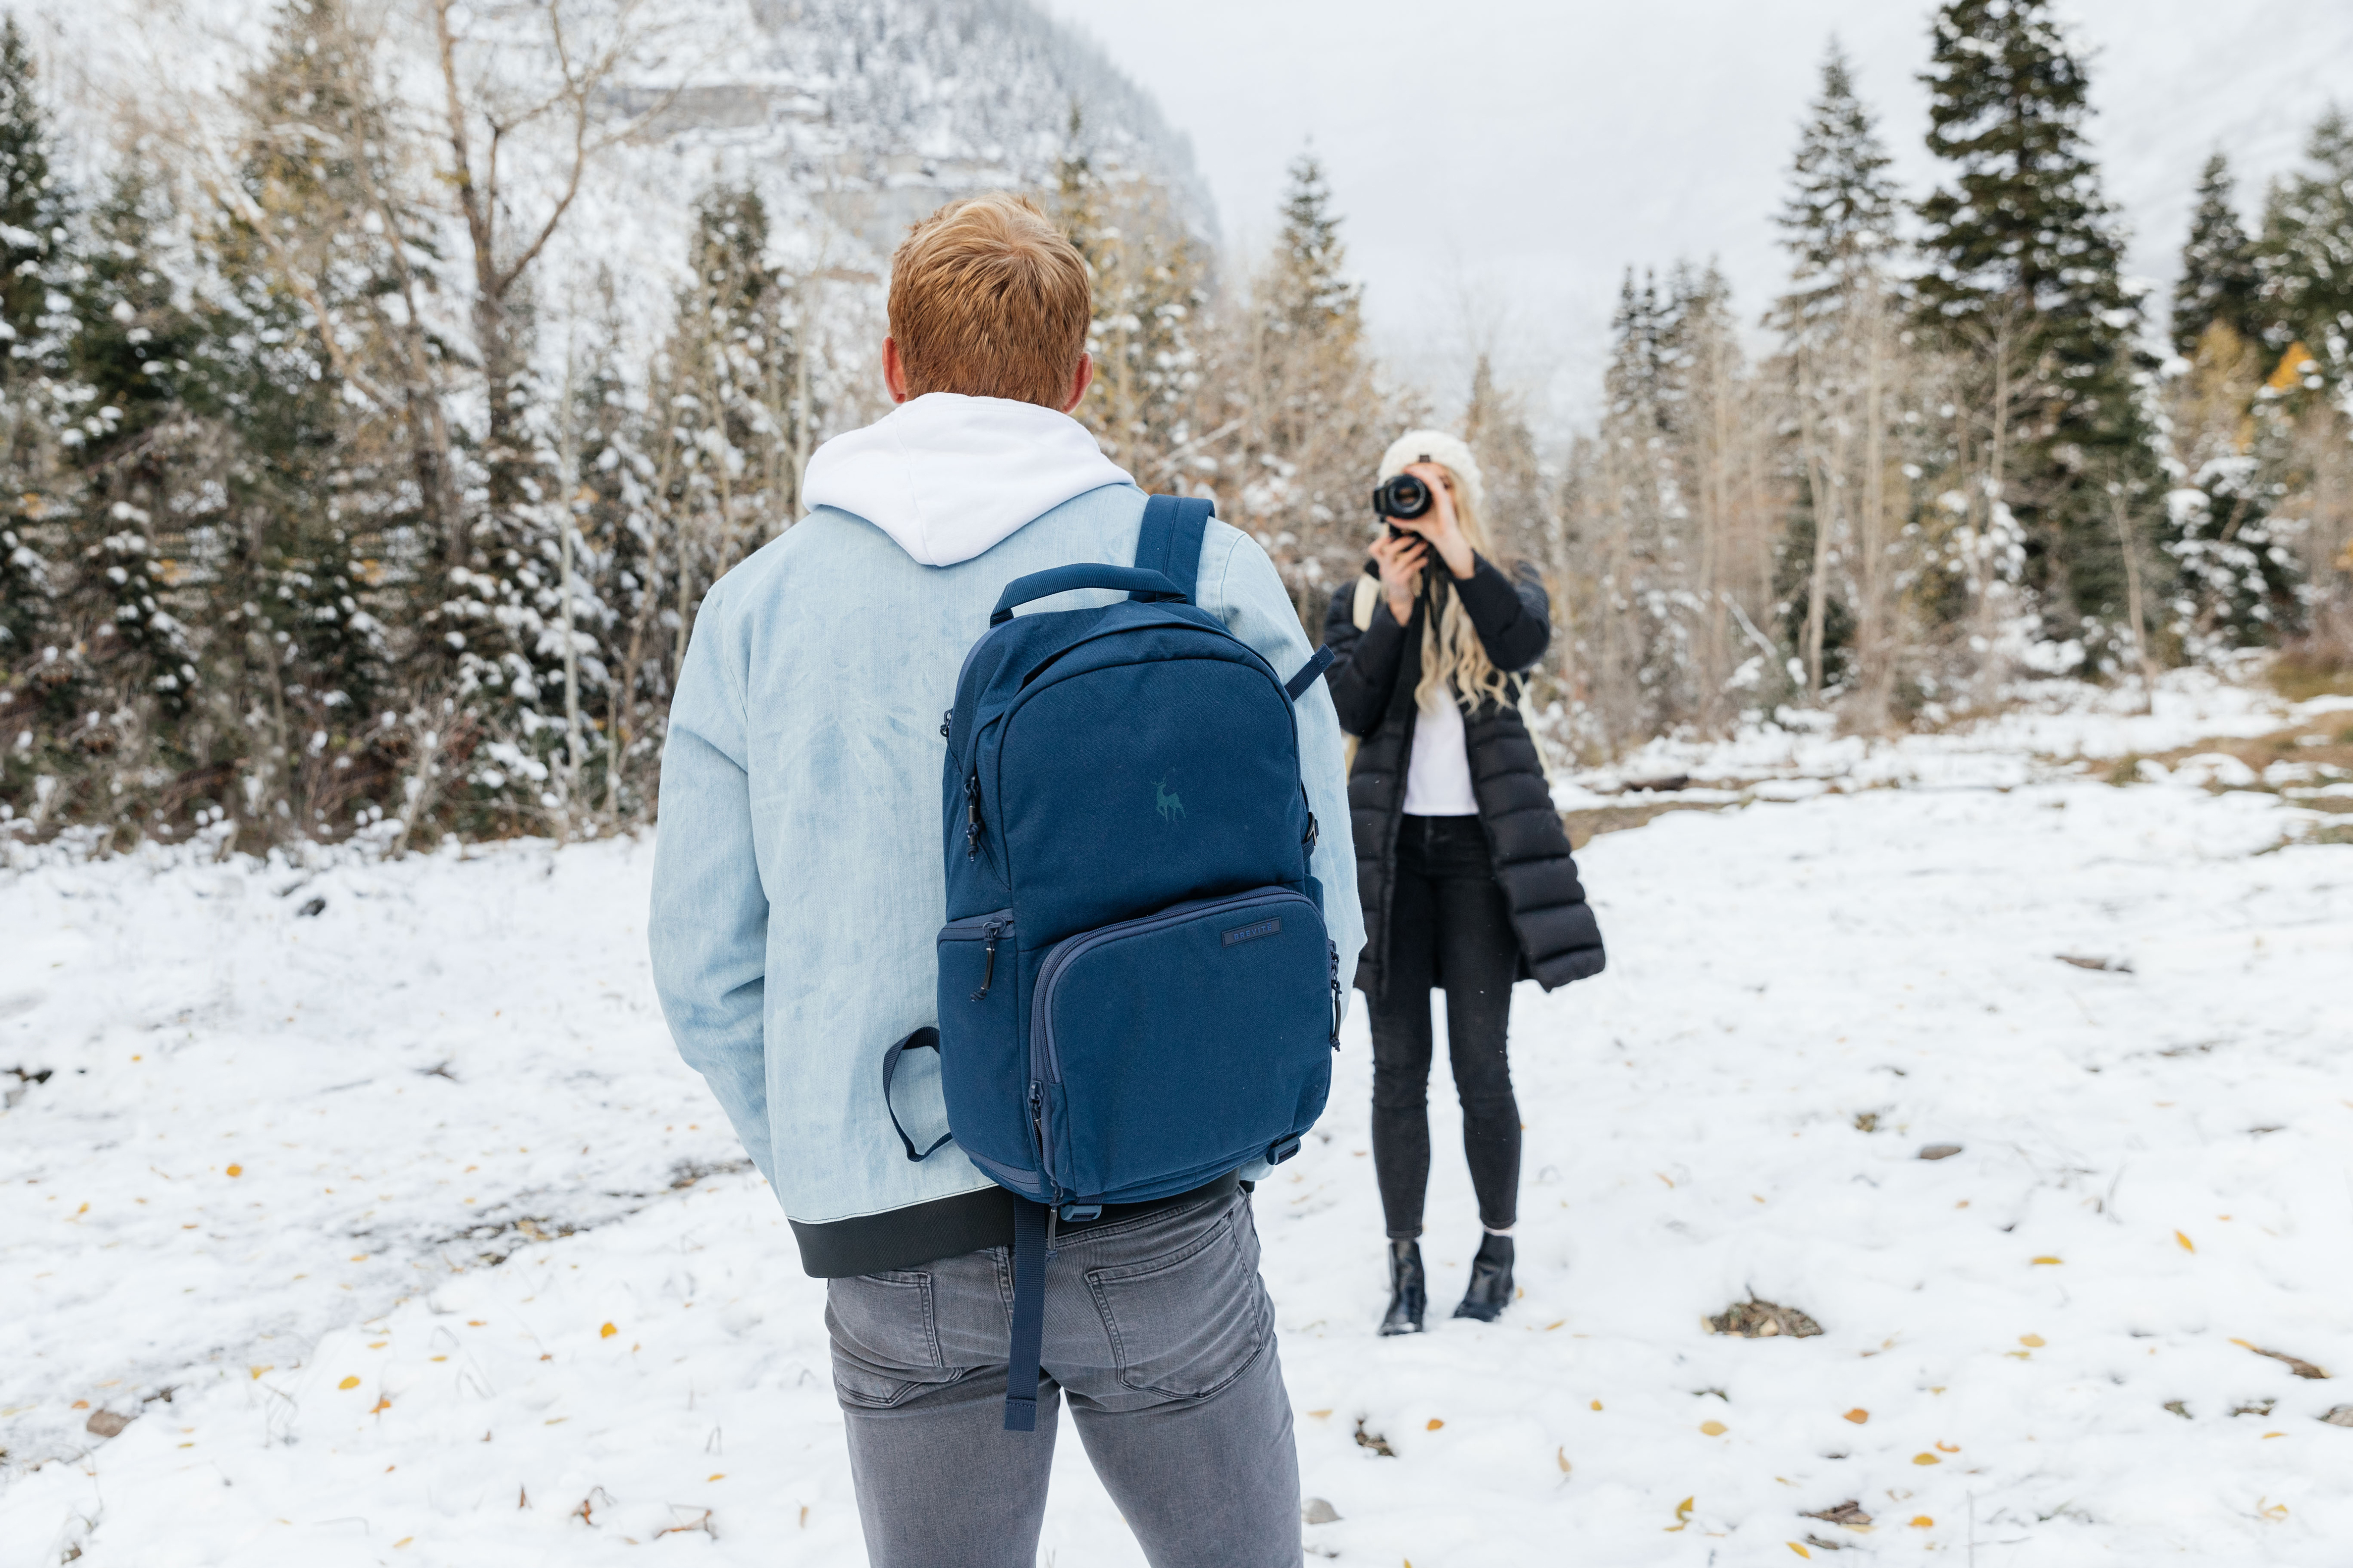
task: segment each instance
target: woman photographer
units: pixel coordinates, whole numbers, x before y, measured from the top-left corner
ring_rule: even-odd
[[[1601,970],[1602,946],[1520,706],[1521,676],[1546,651],[1549,599],[1529,573],[1508,577],[1483,555],[1479,468],[1465,442],[1435,431],[1410,431],[1382,459],[1375,504],[1388,524],[1360,579],[1335,595],[1324,637],[1337,658],[1328,679],[1344,731],[1360,738],[1348,793],[1367,939],[1356,982],[1368,997],[1375,1066],[1372,1145],[1389,1245],[1391,1295],[1381,1334],[1422,1331],[1428,1295],[1419,1245],[1430,1154],[1427,1097],[1433,1047],[1430,990],[1445,989],[1451,1066],[1462,1112],[1465,1152],[1484,1232],[1457,1316],[1492,1321],[1511,1300],[1521,1131],[1505,1050],[1512,986],[1531,976],[1547,990]]]

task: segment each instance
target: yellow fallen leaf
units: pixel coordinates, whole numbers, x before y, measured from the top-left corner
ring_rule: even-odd
[[[1598,1399],[1595,1399],[1590,1402],[1590,1408],[1595,1411],[1601,1411],[1604,1407],[1602,1402]]]
[[[1702,1423],[1699,1429],[1705,1435],[1712,1436],[1724,1435],[1727,1429],[1724,1423],[1711,1419]]]
[[[404,1548],[414,1541],[414,1536],[403,1538],[394,1543],[395,1549]]]
[[[1307,1412],[1310,1416],[1316,1419],[1326,1419],[1332,1415],[1332,1409],[1324,1409]]]
[[[724,1479],[724,1473],[715,1473],[707,1478],[709,1481],[714,1482],[719,1480]]]
[[[86,1400],[79,1400],[72,1403],[71,1409],[86,1409],[90,1407],[90,1402]]]
[[[1810,1554],[1804,1546],[1795,1542],[1786,1542],[1791,1551],[1802,1558],[1810,1559]]]
[[[1869,1412],[1862,1407],[1855,1407],[1843,1414],[1843,1419],[1857,1425],[1865,1424],[1869,1418]]]
[[[1544,1331],[1549,1332],[1564,1325],[1567,1320],[1557,1320],[1545,1326]]]
[[[274,1369],[274,1363],[268,1365],[250,1366],[249,1370],[253,1380],[257,1380],[267,1372]]]
[[[2266,1500],[2259,1499],[2258,1511],[2264,1516],[2274,1521],[2286,1518],[2290,1512],[2284,1504],[2268,1505]]]
[[[2274,1431],[2262,1434],[2263,1439],[2285,1436],[2285,1433],[2282,1431]]]
[[[1915,1516],[1908,1521],[1913,1528],[1928,1528],[1933,1527],[1934,1521],[1932,1518],[1924,1514]]]
[[[380,1396],[379,1402],[371,1409],[371,1414],[379,1414],[390,1408],[392,1404],[388,1396]]]
[[[1942,1463],[1938,1457],[1930,1453],[1923,1452],[1915,1456],[1912,1461],[1915,1466],[1933,1466]]]
[[[609,1338],[614,1336],[618,1332],[615,1323],[608,1321],[600,1326],[600,1338]]]
[[[467,1326],[486,1326],[486,1321],[480,1320],[470,1320]]]
[[[1679,1519],[1687,1520],[1694,1512],[1695,1496],[1683,1499],[1676,1507],[1675,1512]]]
[[[2038,1266],[2054,1266],[2061,1265],[2063,1260],[2055,1256],[2045,1255],[2035,1257],[2031,1260],[2031,1264]]]
[[[1556,1462],[1559,1469],[1566,1474],[1571,1472],[1573,1468],[1570,1461],[1566,1458],[1565,1447],[1556,1448]]]
[[[242,1173],[241,1164],[232,1163],[226,1168],[226,1174],[232,1178],[239,1177]]]
[[[2182,1248],[2194,1254],[2196,1249],[2193,1243],[2183,1232],[2177,1230],[2174,1234],[2177,1240]]]
[[[346,1391],[358,1387],[361,1382],[360,1378],[355,1375],[344,1377],[338,1385],[338,1389]]]
[[[1442,1428],[1446,1422],[1441,1418],[1431,1418],[1427,1424],[1426,1430],[1434,1431]]]
[[[2020,1343],[2030,1348],[2043,1348],[2047,1342],[2040,1334],[2030,1333],[2021,1337]]]

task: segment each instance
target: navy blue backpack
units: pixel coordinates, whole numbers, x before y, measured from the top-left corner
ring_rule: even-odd
[[[977,1167],[1017,1196],[1014,1311],[1005,1426],[1034,1431],[1046,1259],[1053,1215],[1081,1223],[1112,1205],[1186,1193],[1254,1161],[1288,1159],[1325,1105],[1341,1002],[1336,959],[1308,861],[1318,833],[1301,777],[1293,704],[1330,662],[1322,651],[1288,682],[1191,599],[1209,502],[1155,496],[1147,500],[1134,567],[1073,563],[1011,582],[963,666],[948,720],[944,791],[947,921],[938,937],[938,1023],[890,1047],[883,1063],[884,1099],[904,1050],[936,1047],[950,1131],[923,1151],[899,1128],[909,1159],[923,1160],[952,1138]],[[1131,591],[1107,606],[1020,616],[1016,605],[1080,587]]]

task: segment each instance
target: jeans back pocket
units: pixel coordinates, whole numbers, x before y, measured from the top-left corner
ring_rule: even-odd
[[[1258,1273],[1257,1242],[1247,1199],[1236,1199],[1203,1231],[1166,1253],[1130,1265],[1092,1268],[1086,1277],[1111,1344],[1116,1372],[1124,1386],[1178,1399],[1205,1399],[1229,1385],[1257,1357],[1271,1332],[1271,1308]]]
[[[833,1367],[837,1394],[843,1403],[873,1408],[892,1407],[922,1389],[951,1380],[940,1350],[933,1277],[928,1271],[892,1270],[828,1280],[825,1320],[833,1347]]]

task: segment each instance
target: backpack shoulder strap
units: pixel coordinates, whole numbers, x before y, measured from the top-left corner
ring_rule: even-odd
[[[1355,586],[1351,619],[1359,631],[1368,629],[1381,594],[1380,579],[1369,574],[1360,574]]]
[[[1202,499],[1154,495],[1148,498],[1141,526],[1134,563],[1137,567],[1160,573],[1176,585],[1188,603],[1197,603],[1196,591],[1199,557],[1207,522],[1214,513],[1214,502]]]

